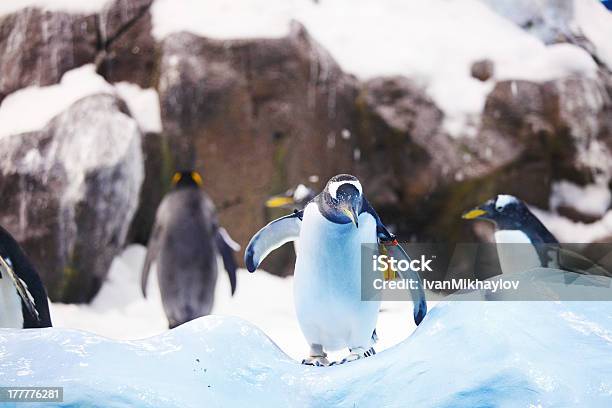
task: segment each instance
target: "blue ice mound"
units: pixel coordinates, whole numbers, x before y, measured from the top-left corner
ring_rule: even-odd
[[[6,329],[0,330],[0,383],[4,386],[64,386],[64,406],[145,407],[355,407],[480,407],[577,406],[612,407],[612,302],[597,301],[571,302],[503,302],[447,301],[434,307],[411,337],[394,347],[369,358],[344,365],[324,368],[303,366],[286,355],[258,328],[238,318],[214,316],[204,317],[152,338],[136,341],[114,341],[84,332],[54,328],[22,331]]]

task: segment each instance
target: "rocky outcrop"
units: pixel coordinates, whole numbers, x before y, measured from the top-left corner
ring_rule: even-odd
[[[125,243],[127,227],[135,212],[143,176],[141,144],[141,136],[135,121],[128,116],[126,106],[112,95],[93,95],[77,102],[39,131],[0,138],[0,193],[3,198],[3,210],[0,216],[0,222],[21,242],[37,268],[47,287],[49,295],[53,301],[75,302],[87,302],[96,294],[108,271],[112,260]]]
[[[6,95],[21,88],[34,85],[43,86],[58,83],[62,75],[69,70],[94,60],[97,52],[97,25],[95,16],[43,11],[36,8],[27,8],[0,18],[0,103]]]
[[[226,226],[234,238],[244,245],[253,233],[264,224],[263,203],[270,194],[278,193],[313,176],[317,178],[319,187],[336,173],[353,171],[359,153],[356,139],[353,135],[357,83],[353,78],[344,74],[330,55],[311,39],[302,27],[295,24],[288,36],[276,39],[222,41],[212,40],[185,33],[174,34],[163,40],[159,90],[164,131],[177,169],[194,167],[202,172],[206,189],[218,208],[222,225]]]
[[[388,224],[404,238],[458,241],[485,239],[490,231],[460,220],[461,211],[500,192],[515,194],[537,207],[548,209],[553,184],[563,179],[579,186],[610,183],[612,172],[612,76],[602,57],[601,44],[569,23],[576,13],[572,2],[508,3],[483,0],[500,14],[548,44],[566,41],[586,49],[597,63],[598,75],[585,74],[539,82],[505,79],[503,61],[484,56],[464,68],[489,93],[481,113],[474,115],[473,131],[458,138],[446,131],[448,118],[419,80],[399,75],[359,80],[343,71],[328,52],[296,22],[285,37],[218,41],[186,32],[173,33],[160,40],[152,36],[151,0],[112,0],[99,13],[84,15],[25,9],[0,19],[0,98],[25,86],[56,84],[66,70],[95,61],[98,73],[111,83],[130,82],[159,92],[163,131],[133,130],[131,119],[119,101],[107,95],[79,102],[41,131],[1,139],[3,163],[0,191],[9,201],[0,218],[32,254],[55,300],[87,301],[98,287],[112,257],[125,242],[126,225],[130,225],[127,241],[146,243],[157,207],[175,169],[195,168],[203,174],[205,187],[218,208],[221,222],[242,246],[270,218],[282,213],[264,214],[263,203],[268,196],[309,180],[312,188],[320,190],[331,175],[349,171],[362,179],[366,194]],[[120,149],[108,167],[95,160],[72,165],[56,146],[79,144],[75,139],[116,141]],[[273,272],[286,275],[293,256],[289,245],[263,265]],[[565,206],[562,213],[575,220],[593,220],[593,216]],[[99,207],[68,192],[85,192],[83,196],[102,197],[109,207]],[[98,110],[96,125],[87,126],[91,112],[85,112],[83,106]],[[142,146],[143,158],[136,158],[136,140]],[[109,208],[117,215],[107,220]],[[137,186],[144,179],[138,200]]]
[[[118,82],[125,81],[137,84],[143,88],[154,87],[153,73],[157,63],[156,45],[151,33],[152,27],[150,9],[152,0],[116,0],[110,2],[102,11],[99,18],[101,51],[99,57],[98,72],[110,82]]]

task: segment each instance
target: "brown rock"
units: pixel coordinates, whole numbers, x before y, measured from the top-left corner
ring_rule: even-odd
[[[52,300],[66,302],[88,302],[95,296],[109,270],[112,260],[121,250],[124,244],[128,226],[136,208],[143,175],[140,133],[136,124],[128,115],[124,104],[111,95],[93,95],[78,101],[39,131],[24,134],[7,136],[0,139],[0,190],[4,203],[0,211],[0,223],[9,230],[22,245],[38,270]]]
[[[471,67],[471,76],[484,82],[493,77],[494,73],[494,62],[488,59],[484,59],[480,60],[474,62]]]
[[[177,168],[195,167],[203,173],[205,188],[218,208],[222,224],[243,247],[255,232],[264,225],[263,204],[268,195],[281,192],[313,175],[318,175],[321,185],[336,173],[353,172],[356,137],[342,138],[352,130],[356,85],[354,79],[343,74],[333,59],[299,25],[293,25],[290,35],[277,39],[219,41],[202,38],[186,33],[173,34],[163,41],[159,86],[164,131]]]
[[[27,86],[43,86],[58,83],[61,77],[66,71],[90,62],[94,61],[97,50],[97,38],[96,17],[92,15],[71,14],[45,11],[34,8],[25,8],[0,19],[0,85],[0,100],[10,93]]]
[[[150,10],[151,0],[130,1],[124,0],[118,0],[109,4],[100,14],[100,22],[103,50],[97,71],[110,82],[118,82],[125,81],[135,83],[144,88],[152,87],[156,84],[153,75],[157,62],[156,43],[151,33],[152,27]]]

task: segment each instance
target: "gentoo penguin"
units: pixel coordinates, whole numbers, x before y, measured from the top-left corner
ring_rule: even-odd
[[[285,193],[271,197],[265,203],[266,208],[281,208],[302,210],[316,195],[315,191],[303,184],[299,184],[294,188],[289,189]]]
[[[36,271],[19,245],[11,235],[4,228],[0,227],[0,328],[39,328],[52,326],[49,310],[47,295],[44,287]]]
[[[555,237],[529,209],[523,201],[511,195],[500,194],[481,205],[465,213],[462,217],[469,220],[476,219],[492,222],[495,226],[494,236],[502,273],[516,273],[539,267],[556,268],[584,274],[610,275],[607,271],[592,261],[574,252],[562,248]]]
[[[380,301],[361,301],[361,244],[376,244],[381,241],[397,243],[394,236],[389,232],[364,196],[361,184],[354,176],[342,174],[330,179],[324,190],[313,199],[303,210],[273,221],[254,235],[245,251],[245,263],[249,272],[254,272],[264,258],[272,251],[287,242],[297,240],[298,248],[294,276],[294,296],[296,312],[301,330],[310,345],[310,356],[301,363],[322,366],[329,364],[326,352],[349,347],[350,355],[340,362],[350,361],[374,355],[372,344],[375,339],[375,329]],[[427,312],[422,288],[412,293],[415,304],[414,318],[418,325]]]
[[[173,188],[163,199],[158,209],[143,268],[141,283],[142,292],[146,296],[148,274],[152,263],[157,260],[157,273],[163,306],[171,328],[201,316],[210,314],[213,305],[215,288],[217,279],[217,254],[220,254],[230,279],[232,296],[236,288],[236,273],[237,265],[233,254],[240,248],[218,224],[214,205],[205,192],[201,189],[202,181],[201,175],[194,171],[182,171],[175,174],[172,181]]]

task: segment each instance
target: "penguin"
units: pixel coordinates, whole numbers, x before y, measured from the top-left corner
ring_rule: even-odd
[[[301,330],[310,346],[310,355],[301,362],[306,365],[325,366],[330,364],[326,352],[348,348],[350,354],[338,363],[343,363],[375,355],[373,344],[376,339],[375,329],[381,300],[361,301],[361,244],[376,244],[382,242],[397,245],[397,240],[388,230],[363,194],[362,186],[356,176],[341,174],[331,178],[323,191],[316,196],[301,210],[271,222],[252,237],[245,251],[245,264],[250,272],[254,272],[268,254],[285,243],[297,240],[298,247],[294,275],[294,305]],[[419,324],[427,312],[422,286],[413,292],[415,322]],[[412,278],[416,277],[419,281],[417,272],[413,272]]]
[[[229,276],[231,287],[231,294],[235,294],[237,264],[233,253],[241,248],[231,238],[225,229],[219,226],[214,205],[208,196],[202,189],[202,176],[194,171],[179,171],[173,177],[171,190],[164,198],[158,208],[142,271],[141,288],[145,298],[149,271],[153,262],[157,261],[157,272],[163,307],[171,329],[181,324],[199,317],[210,314],[214,300],[214,292],[218,275],[217,266],[217,254],[221,255],[224,266]]]
[[[283,194],[270,197],[265,204],[266,209],[277,208],[293,209],[302,210],[316,195],[314,190],[308,187],[303,184],[299,184],[294,188],[289,189]]]
[[[502,274],[516,273],[539,267],[555,268],[582,274],[593,274],[609,276],[609,272],[589,259],[572,251],[562,248],[558,240],[529,209],[523,201],[512,195],[500,194],[481,205],[463,214],[462,218],[470,220],[476,219],[492,222],[495,227],[494,237]]]
[[[46,291],[38,274],[22,249],[8,231],[0,226],[0,328],[38,328],[51,327],[52,325]]]

